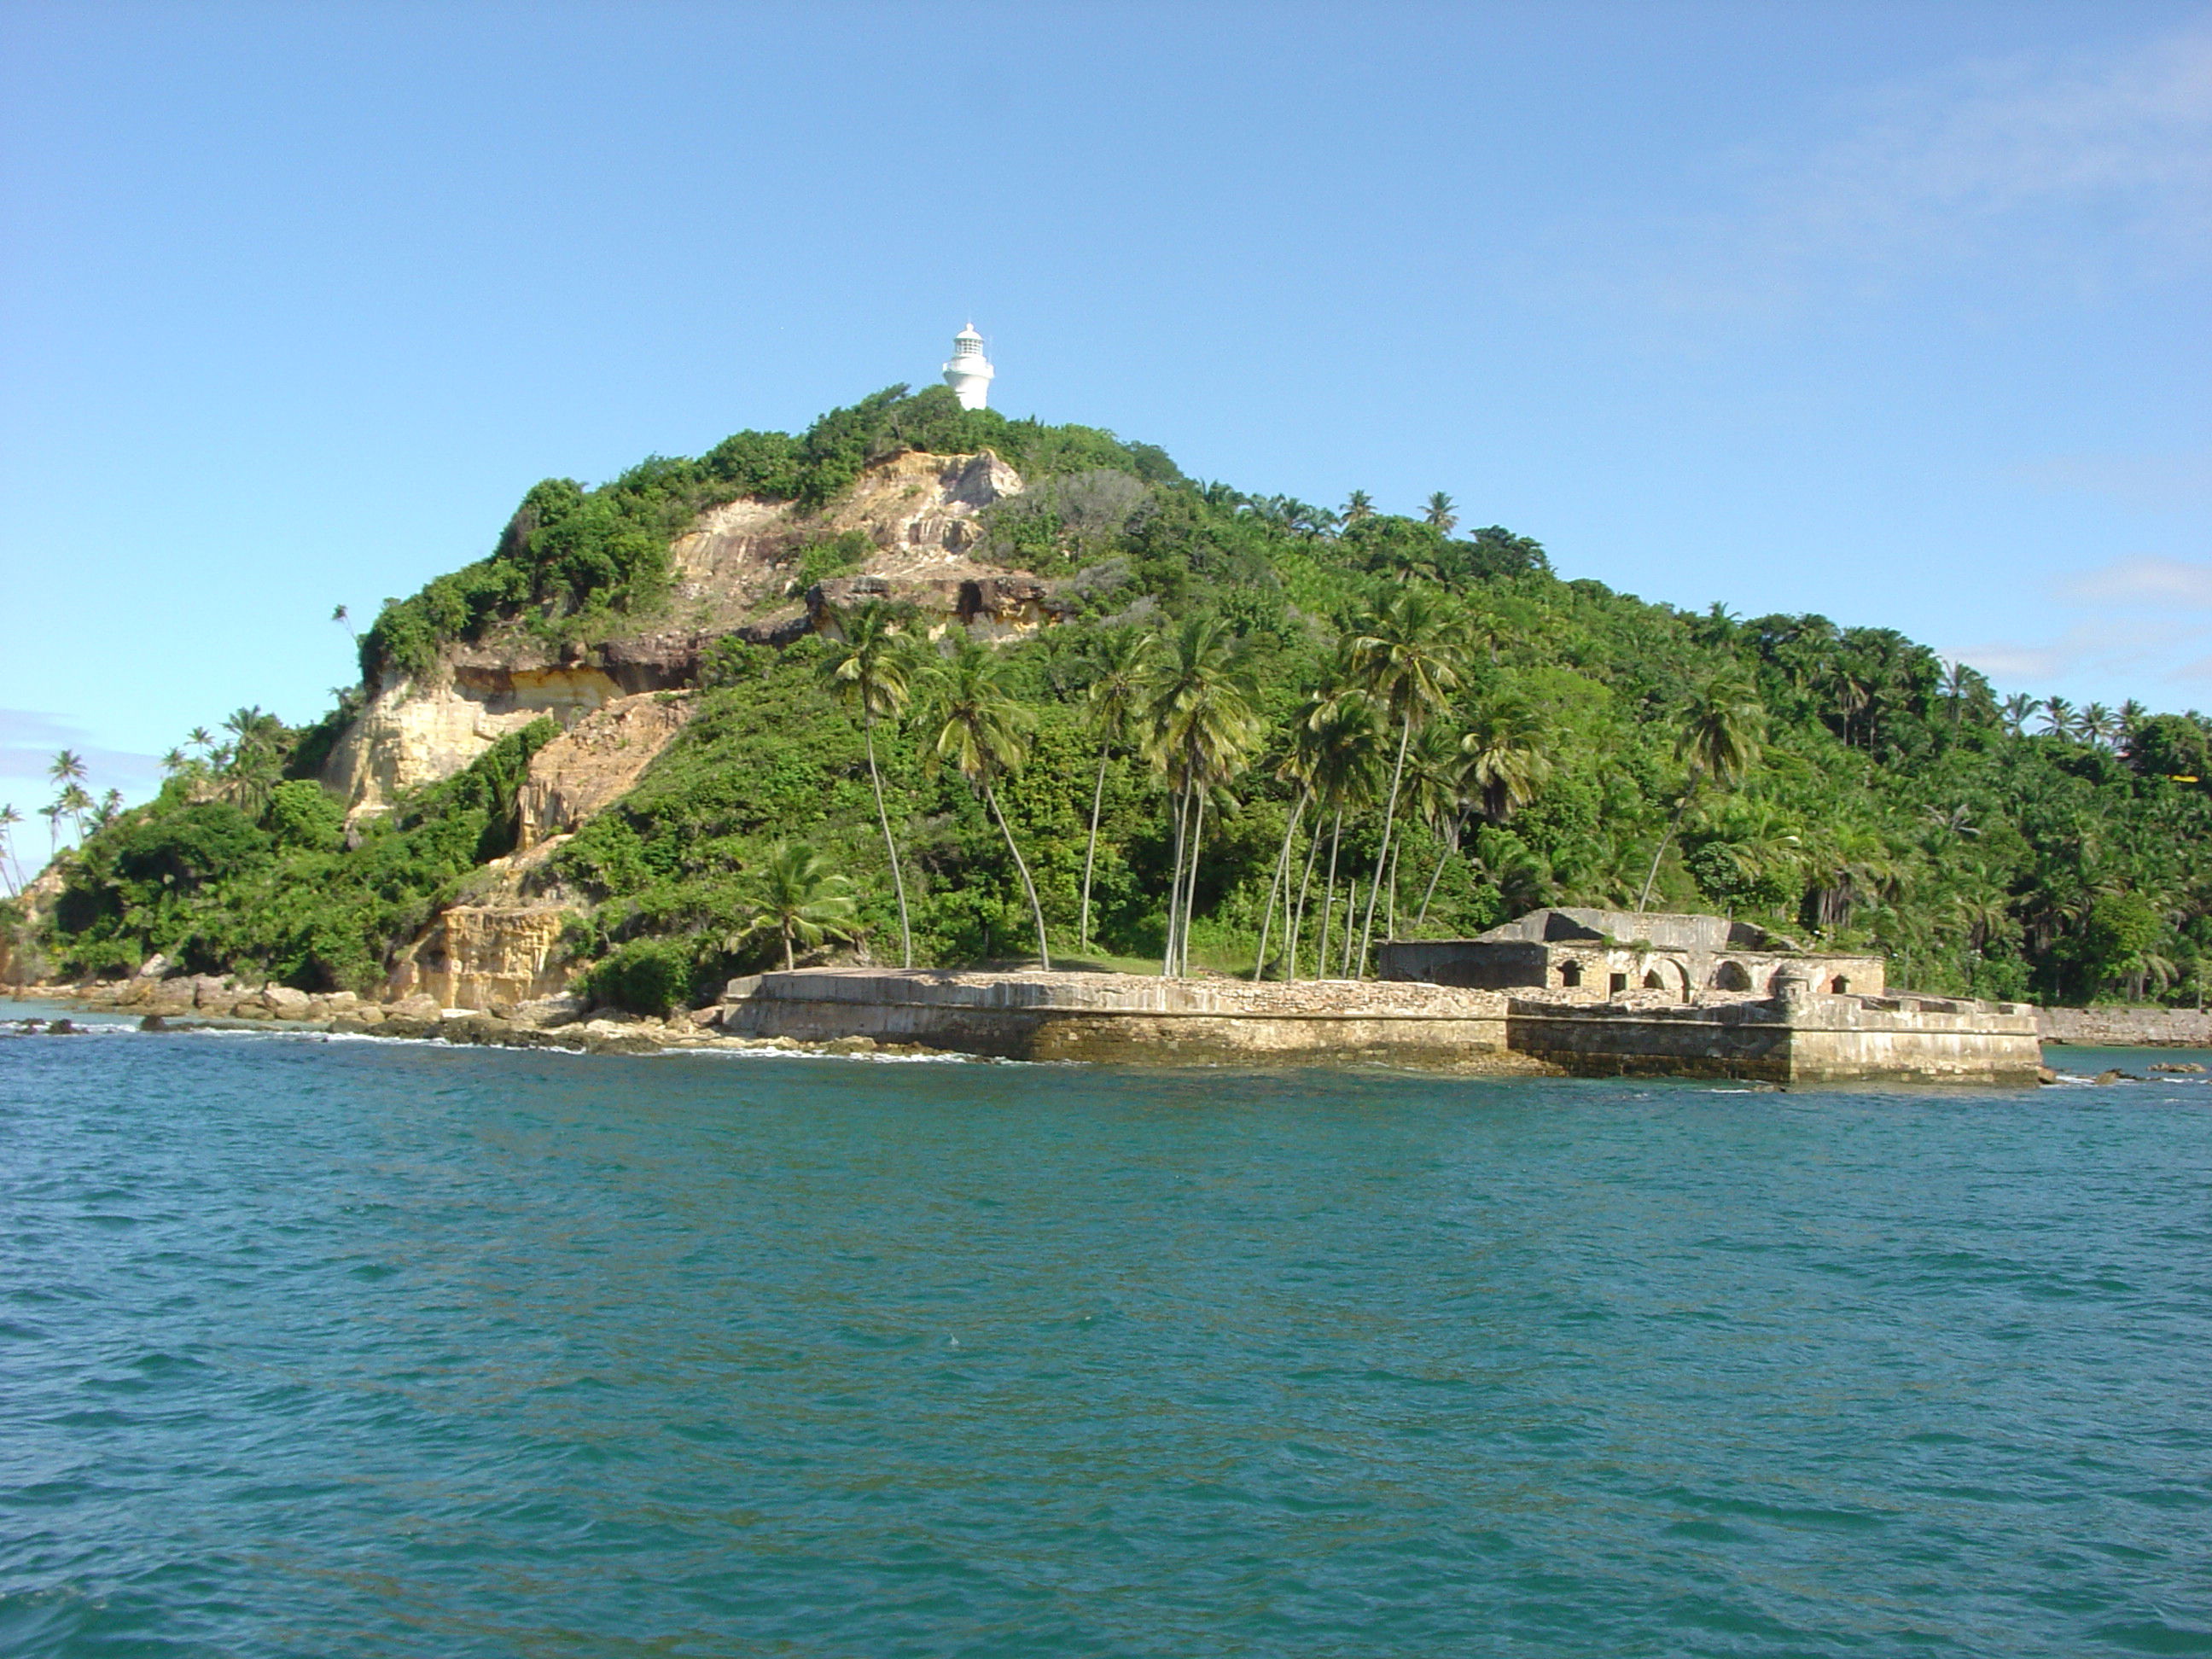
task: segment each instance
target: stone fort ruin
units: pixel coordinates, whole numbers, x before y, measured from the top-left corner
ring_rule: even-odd
[[[1781,994],[1785,981],[1800,980],[1812,994],[1881,996],[1885,990],[1885,964],[1881,957],[1809,951],[1793,941],[1751,925],[1711,915],[1554,908],[1535,910],[1468,940],[1386,941],[1379,946],[1378,968],[1381,978],[1542,996],[1547,1001],[1600,1003],[1653,993],[1685,1004],[1717,996]]]

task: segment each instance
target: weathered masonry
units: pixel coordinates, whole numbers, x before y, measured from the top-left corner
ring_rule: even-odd
[[[1323,981],[1287,985],[1110,975],[810,969],[732,981],[723,1000],[720,1024],[734,1034],[820,1041],[858,1036],[1007,1058],[1164,1065],[1391,1064],[1484,1073],[1535,1073],[1737,1077],[1784,1084],[1883,1079],[2012,1084],[2034,1081],[2041,1059],[2033,1010],[1964,1000],[1820,993],[1807,977],[1784,975],[1771,994],[1707,995],[1687,1006],[1649,991],[1607,1003],[1405,981]]]
[[[1534,911],[1470,939],[1383,942],[1378,951],[1378,969],[1382,978],[1522,993],[1537,991],[1572,1002],[1602,1003],[1633,992],[1659,992],[1686,1005],[1705,994],[1772,994],[1780,978],[1807,980],[1817,994],[1881,995],[1885,988],[1885,963],[1880,957],[1807,951],[1794,941],[1718,916],[1551,908]]]

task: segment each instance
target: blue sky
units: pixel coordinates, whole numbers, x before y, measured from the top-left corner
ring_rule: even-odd
[[[90,751],[95,785],[145,793],[155,753],[244,702],[307,720],[354,672],[336,604],[356,617],[486,551],[517,498],[544,475],[602,480],[647,453],[696,453],[739,427],[795,427],[889,382],[930,379],[969,315],[992,338],[998,406],[1161,443],[1193,474],[1334,505],[1354,487],[1401,511],[1444,488],[1468,517],[1539,538],[1559,568],[1658,600],[1894,626],[1987,670],[2004,690],[2212,708],[2212,7],[2199,3],[1217,5],[37,5],[0,3],[0,799],[37,805],[45,757],[64,742]]]

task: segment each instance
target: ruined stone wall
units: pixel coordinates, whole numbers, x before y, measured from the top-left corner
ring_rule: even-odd
[[[1693,1007],[1589,1008],[1550,1000],[1514,1000],[1509,1015],[1509,1042],[1516,1048],[1582,1074],[1728,1076],[1787,1083],[1881,1079],[2020,1084],[2035,1081],[2042,1061],[2034,1012],[2021,1005],[1979,1003],[1970,1000],[1814,995],[1795,1001],[1751,999]]]
[[[2115,1006],[2081,1008],[2054,1007],[2039,1010],[2043,1040],[2054,1043],[2083,1046],[2212,1048],[2212,1012],[2147,1007]]]
[[[1503,996],[1407,984],[1258,984],[1114,975],[993,975],[932,971],[805,969],[739,982],[723,1018],[726,1029],[742,1035],[819,1041],[858,1035],[1017,1059],[1181,1064],[1300,1064],[1379,1062],[1500,1071],[1538,1069],[1506,1052]]]

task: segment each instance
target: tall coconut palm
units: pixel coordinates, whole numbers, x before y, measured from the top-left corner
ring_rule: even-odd
[[[1093,676],[1085,695],[1091,731],[1100,746],[1086,844],[1081,896],[1079,950],[1089,950],[1092,885],[1105,776],[1112,751],[1127,739],[1131,722],[1147,689],[1156,653],[1154,636],[1133,629],[1121,628],[1103,632],[1091,647],[1090,665]]]
[[[1458,522],[1455,501],[1446,493],[1440,490],[1432,494],[1425,503],[1425,522],[1448,536]]]
[[[1655,854],[1636,907],[1638,915],[1645,911],[1662,857],[1700,788],[1708,782],[1724,790],[1735,787],[1758,759],[1765,713],[1750,685],[1742,679],[1723,674],[1701,687],[1686,706],[1674,748],[1676,759],[1686,767],[1687,781]]]
[[[2054,696],[2044,700],[2045,734],[2069,738],[2075,732],[2076,723],[2075,710],[2070,701],[2061,696]]]
[[[1207,797],[1244,769],[1261,728],[1241,643],[1218,617],[1193,617],[1168,641],[1141,709],[1146,755],[1169,785],[1176,829],[1164,977],[1187,973],[1188,938]]]
[[[19,896],[21,891],[20,871],[16,866],[12,841],[12,829],[24,822],[21,814],[11,804],[0,804],[0,876],[6,878],[10,896]]]
[[[2007,698],[2000,707],[2000,714],[2008,734],[2015,738],[2022,735],[2027,723],[2041,708],[2041,701],[2023,694],[2014,694]]]
[[[70,817],[78,840],[81,843],[85,836],[84,814],[94,809],[94,799],[81,784],[72,782],[64,788],[57,801],[58,807]]]
[[[760,909],[760,927],[775,932],[781,941],[785,969],[791,970],[795,965],[794,945],[814,945],[826,938],[851,939],[856,908],[848,878],[834,872],[824,855],[805,842],[787,842],[776,844],[752,878],[750,896]]]
[[[1384,742],[1376,707],[1364,693],[1340,678],[1316,695],[1299,736],[1313,746],[1312,769],[1318,811],[1332,814],[1328,860],[1316,959],[1316,977],[1326,977],[1342,829],[1346,816],[1371,803],[1378,784]],[[1319,840],[1316,832],[1292,926],[1292,957],[1304,934],[1305,906]]]
[[[1006,690],[1003,659],[963,634],[951,653],[933,666],[927,688],[928,737],[924,751],[924,766],[933,773],[949,762],[980,795],[1000,830],[1031,908],[1041,966],[1051,968],[1046,927],[1034,882],[1006,819],[995,787],[998,780],[1018,771],[1025,756],[1022,736],[1034,718]]]
[[[76,751],[65,748],[57,753],[48,768],[48,777],[58,786],[58,805],[61,811],[71,816],[79,840],[82,838],[82,811],[92,803],[82,787],[88,775],[84,761]]]
[[[36,810],[39,815],[48,819],[50,830],[50,862],[58,851],[58,825],[65,809],[61,799],[58,798],[55,801]]]
[[[1399,741],[1385,807],[1383,825],[1359,944],[1359,960],[1363,974],[1371,941],[1376,899],[1388,866],[1406,757],[1414,730],[1440,709],[1461,683],[1464,650],[1455,616],[1428,587],[1410,586],[1391,595],[1353,631],[1344,646],[1348,670],[1398,728]]]
[[[1340,512],[1340,520],[1345,526],[1350,526],[1374,516],[1375,509],[1372,500],[1368,492],[1359,489],[1352,491]]]
[[[889,817],[873,742],[873,727],[878,719],[895,719],[905,710],[911,697],[910,644],[889,607],[878,601],[859,606],[841,620],[841,636],[831,642],[817,666],[821,680],[862,727],[866,758],[898,907],[903,969],[914,966],[910,924],[900,854]]]
[[[1527,702],[1507,696],[1486,703],[1472,720],[1460,742],[1464,777],[1482,815],[1492,823],[1504,826],[1518,810],[1528,805],[1553,773],[1549,739],[1540,720]]]
[[[1316,738],[1316,722],[1323,715],[1328,698],[1325,692],[1310,693],[1292,725],[1291,750],[1275,770],[1278,780],[1297,788],[1291,811],[1286,818],[1285,837],[1273,872],[1256,953],[1254,977],[1255,983],[1264,971],[1278,897],[1284,907],[1286,978],[1296,980],[1297,966],[1291,874],[1296,837],[1306,808],[1313,800],[1321,765],[1320,748]],[[1318,852],[1318,836],[1314,836],[1307,863],[1307,875],[1310,879],[1314,854]]]

